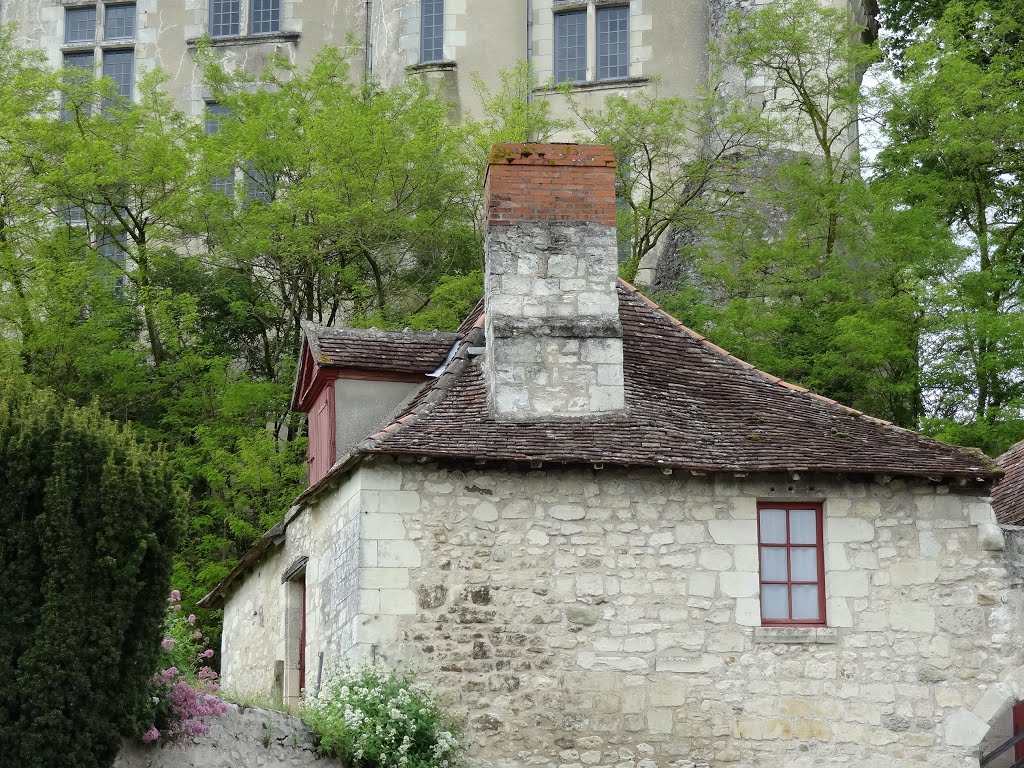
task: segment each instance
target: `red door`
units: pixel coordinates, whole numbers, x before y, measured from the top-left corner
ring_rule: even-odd
[[[308,425],[309,435],[308,462],[308,484],[313,485],[325,476],[335,461],[335,415],[333,382],[328,382],[317,396],[309,413]]]
[[[1024,702],[1016,704],[1013,708],[1012,715],[1013,735],[1015,736],[1024,731]],[[1016,761],[1024,757],[1024,741],[1016,743],[1014,755]]]
[[[303,575],[301,589],[301,619],[299,641],[299,678],[300,690],[306,689],[306,617],[307,613],[306,602],[306,584],[305,575]]]

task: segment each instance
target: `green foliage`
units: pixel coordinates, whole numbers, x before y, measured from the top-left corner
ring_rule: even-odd
[[[0,752],[8,763],[25,768],[105,768],[112,764],[124,737],[141,733],[149,707],[147,685],[156,665],[176,530],[174,518],[178,499],[164,453],[139,443],[131,432],[111,422],[94,406],[78,410],[53,394],[6,387],[0,395],[0,555],[0,571],[6,587],[0,595],[0,688]]]
[[[416,330],[442,330],[455,331],[483,296],[483,272],[474,272],[467,275],[442,277],[438,287],[432,292],[428,305],[411,317],[409,321],[409,327]]]
[[[302,715],[318,740],[318,753],[340,758],[349,768],[449,768],[457,764],[460,750],[457,726],[444,712],[425,687],[415,682],[411,674],[390,672],[378,666],[365,666],[359,669],[339,668],[330,674],[324,687],[305,702]]]
[[[924,287],[950,257],[947,232],[929,208],[912,209],[861,178],[855,154],[855,121],[862,101],[857,84],[859,71],[878,56],[874,50],[857,42],[859,30],[848,23],[845,12],[826,8],[811,0],[784,0],[729,19],[727,39],[717,56],[735,62],[747,77],[768,78],[761,151],[737,171],[732,195],[716,196],[725,203],[703,229],[705,239],[682,250],[690,275],[688,286],[663,301],[684,320],[735,354],[772,373],[860,409],[907,426],[916,426],[923,412],[920,372],[917,362],[922,333]]]
[[[721,204],[730,198],[730,187],[747,164],[747,158],[760,150],[764,128],[761,117],[739,102],[723,99],[714,87],[700,88],[698,97],[690,102],[676,97],[663,97],[643,91],[637,96],[609,96],[601,109],[586,109],[571,100],[572,108],[595,141],[612,146],[617,160],[616,179],[619,208],[617,219],[620,249],[628,254],[620,270],[624,279],[634,281],[642,260],[662,242],[670,226],[680,230],[703,228],[720,212]]]
[[[212,59],[205,68],[214,98],[231,113],[206,143],[204,153],[215,177],[234,167],[244,178],[237,190],[256,184],[263,195],[244,206],[211,190],[207,227],[211,233],[209,259],[240,276],[258,272],[262,280],[285,287],[282,295],[260,289],[258,311],[270,312],[270,337],[290,355],[297,349],[298,319],[334,322],[346,311],[357,319],[375,315],[397,323],[418,309],[441,275],[479,268],[480,251],[470,212],[464,203],[471,195],[466,169],[466,131],[449,120],[449,105],[414,79],[390,89],[354,85],[340,52],[328,48],[317,54],[307,71],[299,71],[277,58],[259,79],[272,88],[255,90],[253,80],[240,72],[229,75]]]
[[[889,143],[879,158],[881,181],[905,207],[926,207],[937,212],[963,247],[936,277],[929,290],[928,338],[920,356],[931,427],[937,434],[999,452],[1021,436],[1021,410],[1024,403],[1024,323],[1019,308],[1023,288],[1020,266],[1024,257],[1024,190],[1021,183],[1024,166],[1019,148],[1019,136],[1024,135],[1024,115],[1020,108],[1020,95],[1024,90],[1024,54],[1019,43],[1024,23],[1019,2],[1000,6],[954,2],[921,40],[906,50],[906,84],[882,94],[887,108],[884,127]]]

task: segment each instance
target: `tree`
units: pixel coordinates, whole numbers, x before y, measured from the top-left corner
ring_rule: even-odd
[[[668,231],[703,231],[736,193],[736,182],[751,159],[763,152],[762,139],[764,132],[760,117],[742,103],[725,97],[713,74],[710,87],[700,88],[698,97],[692,101],[642,92],[637,96],[609,96],[601,109],[584,109],[572,99],[572,107],[590,135],[589,140],[612,146],[617,160],[616,183],[620,204],[617,224],[621,246],[628,255],[620,270],[624,279],[634,281],[643,259],[665,241]]]
[[[907,83],[888,92],[884,127],[889,144],[878,159],[883,180],[907,207],[931,207],[937,210],[964,248],[931,288],[930,333],[923,357],[930,428],[940,435],[997,453],[1024,434],[1024,317],[1021,312],[1024,253],[1024,160],[1020,145],[1024,122],[1019,100],[1024,89],[1024,54],[1019,43],[1024,25],[1020,2],[1001,5],[951,3],[933,29],[906,51]]]
[[[5,585],[0,602],[0,752],[7,761],[22,768],[106,768],[112,764],[124,738],[141,734],[149,713],[148,682],[156,668],[175,537],[174,516],[177,498],[164,454],[138,442],[131,432],[103,417],[95,406],[79,409],[48,393],[7,387],[0,394],[0,556],[0,571]]]
[[[181,257],[186,237],[186,212],[196,196],[196,180],[192,170],[197,128],[176,108],[160,87],[167,77],[158,70],[148,73],[141,82],[138,102],[119,98],[111,80],[83,80],[79,71],[66,71],[62,91],[64,119],[52,122],[41,146],[47,169],[44,178],[56,197],[74,207],[83,220],[88,245],[98,257],[120,272],[119,278],[130,287],[126,297],[136,304],[145,326],[145,337],[154,366],[159,367],[183,345],[188,345],[187,320],[193,309],[189,296],[174,296],[160,287],[157,275],[166,263]]]
[[[31,343],[38,324],[30,294],[33,274],[32,257],[37,253],[40,240],[45,239],[47,218],[45,189],[31,169],[31,140],[51,107],[56,78],[45,68],[42,54],[22,50],[13,43],[13,27],[0,25],[0,124],[0,294],[3,300],[0,306],[0,321],[12,330],[16,341],[28,342],[17,349],[31,363]],[[0,336],[0,344],[7,340]]]
[[[211,58],[205,70],[210,89],[226,113],[217,132],[208,138],[206,153],[212,180],[236,172],[241,178],[234,198],[210,190],[207,222],[209,258],[221,268],[260,276],[258,312],[251,314],[269,326],[252,342],[278,350],[267,358],[277,362],[298,349],[299,321],[397,324],[421,307],[442,274],[478,270],[480,254],[471,216],[472,189],[465,154],[466,132],[450,121],[448,104],[414,80],[387,90],[373,84],[353,85],[343,56],[335,49],[324,49],[303,72],[277,58],[256,80],[241,73],[228,74]],[[277,373],[261,366],[262,375],[275,378]]]
[[[765,152],[748,165],[729,202],[707,226],[705,240],[688,249],[692,270],[688,284],[664,303],[716,342],[774,374],[904,426],[916,426],[922,415],[922,385],[917,361],[923,330],[923,287],[950,257],[948,233],[927,206],[916,211],[902,206],[899,200],[861,177],[858,161],[856,119],[863,100],[858,87],[860,73],[878,54],[863,42],[843,11],[823,7],[812,0],[787,0],[731,17],[719,56],[734,63],[747,88],[746,98],[759,102],[765,117]]]

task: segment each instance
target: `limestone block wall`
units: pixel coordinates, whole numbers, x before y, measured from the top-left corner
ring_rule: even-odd
[[[301,688],[315,687],[320,669],[320,654],[331,661],[345,656],[355,644],[359,609],[359,586],[361,492],[360,477],[356,474],[292,521],[282,546],[271,551],[237,585],[225,604],[221,657],[223,687],[230,692],[283,698],[286,704],[297,704]],[[301,621],[301,591],[295,587],[301,580],[282,580],[305,557],[306,612],[305,681],[298,679],[299,641]]]
[[[474,736],[473,758],[483,765],[631,766],[636,768],[753,765],[765,768],[855,765],[873,768],[919,765],[976,768],[980,727],[1012,703],[1012,671],[1021,665],[1020,595],[1011,591],[999,541],[990,538],[992,519],[987,500],[924,482],[854,483],[821,477],[708,477],[621,470],[469,470],[382,461],[373,470],[389,485],[390,512],[379,511],[376,538],[363,529],[364,546],[376,545],[376,566],[364,569],[361,628],[362,653],[416,667],[467,716]],[[760,498],[824,502],[828,628],[780,631],[759,627],[756,503]],[[381,551],[402,553],[382,562]]]
[[[615,228],[596,224],[556,224],[528,222],[511,226],[494,226],[488,233],[486,243],[487,346],[488,354],[487,377],[492,409],[504,418],[535,418],[537,414],[567,416],[592,414],[623,409],[624,399],[621,327],[618,320],[618,300],[614,286],[616,246]]]

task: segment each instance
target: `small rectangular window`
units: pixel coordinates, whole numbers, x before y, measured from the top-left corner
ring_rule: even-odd
[[[127,234],[123,232],[116,233],[104,232],[99,238],[97,244],[98,252],[110,263],[104,266],[112,272],[114,293],[120,293],[127,284],[127,277],[125,273],[127,268]]]
[[[133,95],[134,69],[134,51],[130,50],[123,51],[105,51],[103,55],[103,76],[112,78],[117,86],[118,95],[127,100],[131,100]]]
[[[280,31],[280,0],[252,0],[250,11],[250,18],[249,25],[251,34],[265,34],[276,33]]]
[[[241,0],[210,0],[210,37],[236,36],[240,34]]]
[[[587,15],[585,10],[555,14],[555,82],[580,82],[585,80],[587,49],[586,37]]]
[[[69,8],[65,10],[65,44],[87,43],[94,42],[96,37],[96,6]]]
[[[133,2],[128,4],[106,5],[104,12],[104,40],[132,40],[135,35],[136,6]]]
[[[273,176],[260,170],[250,163],[244,170],[247,202],[269,204],[273,198]]]
[[[787,503],[765,502],[758,504],[758,532],[762,623],[766,625],[792,624],[825,625],[825,613],[823,522],[822,505],[814,503]]]
[[[420,62],[425,63],[434,62],[443,60],[444,54],[443,50],[444,30],[444,0],[421,0],[421,49]]]
[[[78,53],[64,53],[63,58],[64,67],[74,70],[66,81],[72,85],[81,85],[93,79],[95,59],[93,51]],[[68,98],[68,93],[62,99],[62,106],[61,119],[67,121],[74,118],[74,110],[71,105],[73,100]],[[78,105],[87,111],[91,111],[89,105]]]
[[[630,10],[628,6],[616,6],[597,8],[597,76],[599,80],[629,77],[629,14]]]
[[[211,135],[218,133],[221,129],[223,121],[231,114],[229,107],[216,103],[208,103],[206,109],[206,115],[204,123],[204,134]],[[235,180],[235,174],[233,169],[228,175],[212,178],[211,187],[213,191],[230,197],[234,196]]]
[[[63,62],[65,67],[82,70],[82,80],[90,79],[93,75],[94,65],[95,60],[93,52],[74,53],[65,53],[63,57]],[[77,79],[78,75],[75,73]]]

